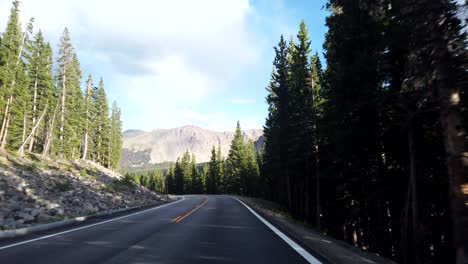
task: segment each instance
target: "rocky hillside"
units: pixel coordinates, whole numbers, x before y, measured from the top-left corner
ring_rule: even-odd
[[[23,159],[2,155],[0,159],[0,230],[21,228],[36,224],[54,221],[114,209],[155,204],[160,203],[163,199],[157,194],[123,179],[121,175],[91,163],[82,161],[72,162],[62,160],[56,161],[49,160],[37,155],[32,156],[27,159]]]
[[[234,136],[234,132],[218,132],[209,130],[194,126],[185,126],[180,128],[168,129],[160,129],[149,132],[145,132],[140,130],[129,130],[124,132],[124,136],[123,153],[120,166],[128,168],[142,168],[152,164],[156,164],[174,161],[184,153],[187,149],[196,155],[197,162],[206,162],[210,160],[212,146],[221,146],[222,155],[227,155],[232,140]],[[263,131],[260,129],[248,130],[243,132],[245,140],[254,140],[257,149],[263,148]]]

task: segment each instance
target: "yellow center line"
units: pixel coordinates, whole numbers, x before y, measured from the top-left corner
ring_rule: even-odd
[[[171,220],[171,222],[174,222],[182,216],[177,216],[177,217]]]
[[[175,222],[177,223],[181,221],[202,207],[207,203],[208,199],[208,197],[205,197],[205,201],[202,203],[198,205],[192,210],[184,215],[178,217],[172,220],[171,222]]]

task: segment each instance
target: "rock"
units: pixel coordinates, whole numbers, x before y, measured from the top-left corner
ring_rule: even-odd
[[[24,220],[22,219],[18,219],[20,220],[16,220],[16,225],[18,226],[23,224],[24,222]]]
[[[22,216],[28,213],[26,213],[21,211],[17,211],[14,215],[14,219],[16,220],[21,219],[24,217]]]
[[[37,219],[38,222],[47,222],[53,218],[49,215],[45,213],[42,213],[42,212],[38,214]]]
[[[49,210],[49,213],[53,216],[59,215],[63,215],[64,213],[64,209],[60,207],[56,207],[58,208],[53,208]]]
[[[14,218],[18,220],[23,220],[23,223],[28,223],[34,221],[35,218],[31,215],[25,212],[16,212]]]
[[[0,210],[0,218],[5,218],[9,216],[11,212],[11,210],[7,208],[1,207]]]
[[[33,216],[29,214],[25,214],[23,218],[25,224],[26,223],[30,223],[34,221],[35,220],[35,216],[34,218]]]
[[[59,205],[55,203],[47,203],[46,205],[46,209],[50,210],[51,209],[58,207],[59,207]]]
[[[77,198],[74,198],[72,201],[72,205],[75,206],[77,206],[81,205],[81,199]]]
[[[94,206],[89,203],[85,203],[83,207],[84,211],[89,212],[94,212],[98,210],[94,207]]]
[[[22,208],[19,204],[15,203],[16,204],[10,204],[10,207],[11,211],[15,212],[23,210],[22,209]]]
[[[25,181],[22,181],[22,182],[18,184],[17,189],[20,191],[24,191],[25,187],[26,189],[27,183],[26,185]]]
[[[31,216],[36,217],[41,213],[41,210],[39,209],[32,209],[30,213]]]
[[[4,228],[9,229],[15,229],[16,227],[16,220],[15,222],[14,218],[9,218],[5,219],[3,224]]]
[[[30,195],[31,195],[35,192],[30,188],[25,187],[27,188],[24,189],[24,193],[29,196]]]

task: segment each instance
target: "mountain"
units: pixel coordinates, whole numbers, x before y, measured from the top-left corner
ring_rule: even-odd
[[[200,163],[210,161],[211,151],[213,146],[221,146],[221,152],[225,157],[229,150],[230,144],[234,136],[234,132],[218,132],[194,126],[184,126],[179,128],[167,129],[159,129],[148,132],[140,130],[128,130],[123,133],[123,152],[120,164],[123,168],[148,168],[158,164],[176,161],[177,157],[181,157],[187,149],[196,155],[196,160]],[[263,148],[263,129],[252,129],[243,131],[244,138],[247,140],[253,140],[258,151]]]

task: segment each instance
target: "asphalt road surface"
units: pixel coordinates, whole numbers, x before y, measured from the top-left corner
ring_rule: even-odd
[[[302,263],[321,263],[310,254],[252,211],[238,200],[227,196],[197,196],[185,196],[183,200],[131,214],[105,219],[90,221],[78,225],[18,239],[0,242],[0,263],[58,263],[62,264],[83,263],[201,263],[279,263],[283,264]]]

